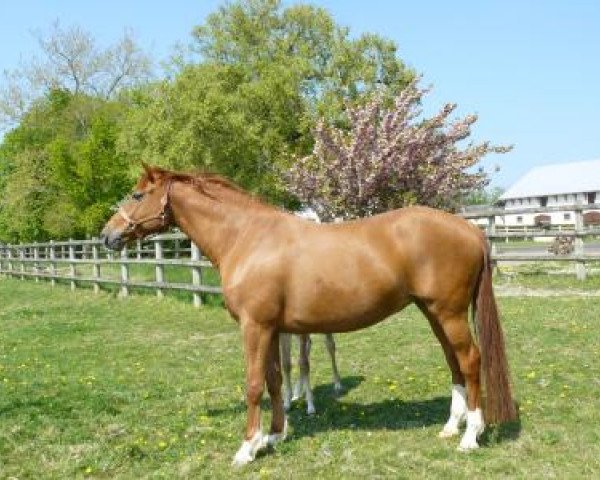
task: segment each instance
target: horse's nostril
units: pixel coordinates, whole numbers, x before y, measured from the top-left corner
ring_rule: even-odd
[[[122,238],[120,233],[118,232],[107,230],[103,230],[100,235],[99,239],[106,248],[111,249],[119,249],[122,244]]]

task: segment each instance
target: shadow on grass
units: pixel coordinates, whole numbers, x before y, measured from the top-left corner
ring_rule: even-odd
[[[292,440],[308,436],[312,436],[320,432],[335,430],[400,430],[420,428],[436,424],[443,425],[447,418],[450,400],[446,397],[438,397],[431,399],[404,401],[397,398],[388,399],[368,403],[340,402],[340,398],[364,381],[364,377],[345,377],[342,381],[344,389],[341,395],[335,396],[331,385],[320,385],[313,390],[317,412],[313,417],[306,414],[303,402],[294,406],[289,413],[289,418],[294,428],[293,434],[288,438]]]
[[[342,379],[344,389],[340,394],[336,394],[332,384],[319,385],[313,389],[314,399],[317,412],[314,416],[306,414],[306,403],[302,401],[295,401],[287,415],[294,431],[288,437],[288,442],[333,430],[407,430],[439,425],[440,431],[448,417],[451,400],[449,396],[412,400],[406,401],[396,398],[366,403],[359,403],[340,401],[348,392],[358,387],[364,380],[364,376],[349,376]],[[521,424],[519,420],[508,424],[488,426],[480,439],[480,445],[491,445],[518,438],[521,430]],[[243,413],[246,409],[245,403],[241,402],[223,409],[209,409],[208,413],[212,416],[230,413]],[[263,411],[270,410],[270,402],[266,394],[261,404]]]
[[[447,420],[451,401],[450,397],[439,397],[424,399],[414,399],[407,401],[395,398],[367,403],[338,402],[339,398],[358,386],[364,381],[364,377],[350,376],[342,380],[344,391],[336,397],[332,385],[320,385],[313,390],[317,414],[311,417],[306,414],[304,402],[293,406],[288,415],[295,430],[289,439],[311,436],[316,433],[333,429],[340,430],[404,430],[439,425],[440,431]],[[518,438],[521,431],[521,420],[499,425],[489,425],[480,439],[480,445],[491,445]]]
[[[480,438],[480,445],[485,446],[489,446],[501,443],[508,440],[516,440],[520,435],[522,427],[520,416],[516,421],[506,423],[497,425],[490,425],[486,426],[486,429]],[[515,407],[518,413],[519,409],[518,402],[515,402]]]

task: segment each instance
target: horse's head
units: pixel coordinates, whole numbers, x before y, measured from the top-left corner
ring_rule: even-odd
[[[107,222],[101,234],[101,238],[106,247],[119,251],[128,242],[137,239],[143,238],[151,234],[165,231],[173,223],[169,203],[169,195],[171,187],[171,181],[167,173],[161,169],[144,165],[144,171],[132,194],[119,205],[118,210]]]

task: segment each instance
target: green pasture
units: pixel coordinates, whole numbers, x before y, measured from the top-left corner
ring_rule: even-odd
[[[458,439],[442,440],[436,437],[447,417],[449,405],[449,377],[441,351],[421,314],[413,307],[383,323],[363,331],[337,336],[339,363],[346,394],[338,398],[333,395],[330,370],[322,340],[315,336],[312,360],[317,416],[307,417],[303,404],[295,405],[290,415],[290,434],[288,440],[241,471],[231,470],[230,462],[241,441],[245,417],[242,351],[238,327],[219,306],[196,308],[174,296],[159,300],[150,295],[136,295],[123,299],[108,291],[95,296],[89,289],[50,288],[47,283],[0,278],[0,478],[129,478],[257,478],[313,479],[318,478],[597,478],[600,474],[600,369],[598,365],[600,304],[595,298],[500,298],[516,396],[520,404],[521,422],[487,431],[480,450],[469,454],[457,453]],[[263,425],[269,424],[269,406],[265,397]]]

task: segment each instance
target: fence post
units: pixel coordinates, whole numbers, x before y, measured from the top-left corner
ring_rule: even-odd
[[[7,251],[8,267],[8,271],[10,276],[12,276],[13,267],[12,260],[12,250],[11,246],[7,246]]]
[[[139,261],[142,257],[142,243],[140,239],[138,239],[136,243],[136,257]]]
[[[497,268],[497,260],[495,259],[497,252],[497,247],[494,236],[497,230],[496,227],[496,217],[497,216],[493,215],[488,217],[488,241],[490,249],[491,260],[491,264],[492,272]]]
[[[198,264],[191,266],[192,272],[192,283],[194,287],[199,287],[202,281],[201,274],[201,268]],[[192,262],[199,262],[201,257],[199,249],[195,242],[191,241],[191,258]],[[198,307],[202,305],[201,295],[199,291],[193,291],[193,306]]]
[[[178,238],[174,240],[174,257],[175,259],[179,259],[180,255],[180,241]]]
[[[92,275],[94,279],[100,279],[100,265],[98,261],[99,258],[98,253],[98,248],[97,237],[92,239],[94,242],[91,247],[92,251],[92,258],[93,262],[92,267]],[[95,294],[98,294],[100,289],[99,282],[95,281],[93,283],[93,290]]]
[[[76,273],[76,269],[74,261],[75,261],[75,247],[72,239],[69,239],[68,247],[69,261],[70,259],[69,266],[69,273],[71,278],[70,285],[72,291],[76,290],[76,284],[75,279]]]
[[[39,256],[39,248],[37,244],[35,244],[33,248],[33,256],[34,258],[33,269],[35,276],[34,275],[35,282],[39,282],[39,275],[38,277],[39,269],[39,262],[38,264]]]
[[[583,257],[584,253],[583,230],[583,210],[581,206],[575,208],[575,247],[574,252],[576,256]],[[576,261],[576,278],[581,281],[585,280],[587,276],[585,261],[581,258]]]
[[[18,249],[19,247],[19,257],[21,262],[20,265],[20,270],[22,274],[20,278],[23,280],[25,279],[25,274],[24,276],[25,268],[25,260],[24,262],[25,256],[25,249],[21,243],[20,243]]]
[[[158,262],[163,260],[163,255],[162,240],[156,238],[154,242],[154,247],[155,259],[157,263],[155,265],[155,272],[156,282],[159,286],[157,288],[156,293],[158,298],[163,298],[163,291],[160,287],[164,282],[164,265]]]
[[[49,272],[51,276],[50,281],[52,287],[54,287],[56,283],[55,274],[56,276],[56,265],[55,261],[56,257],[56,253],[55,249],[54,242],[53,240],[50,240],[49,252],[50,264],[49,268]]]
[[[127,247],[124,247],[121,252],[121,257],[122,261],[121,266],[121,286],[120,295],[123,297],[127,297],[129,292],[128,286],[129,278],[129,266],[127,262],[128,256]]]

